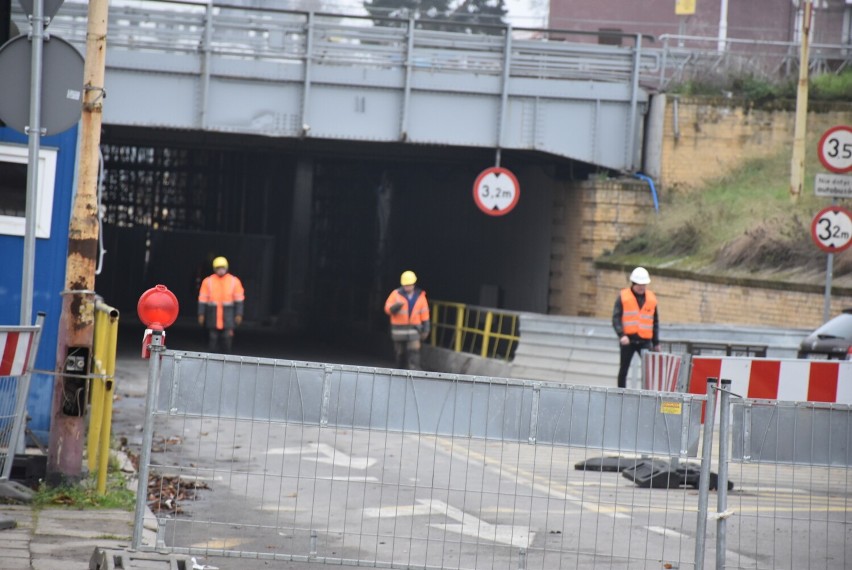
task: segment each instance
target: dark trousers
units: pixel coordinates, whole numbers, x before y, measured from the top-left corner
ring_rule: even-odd
[[[233,329],[209,329],[209,333],[208,352],[217,352],[221,345],[221,353],[230,354],[232,350],[232,345],[234,333]]]
[[[422,370],[420,363],[420,340],[412,341],[393,341],[397,368],[401,369]]]
[[[654,348],[651,340],[632,340],[626,345],[620,345],[620,366],[618,374],[618,388],[626,388],[626,380],[633,356],[643,350],[650,350]]]

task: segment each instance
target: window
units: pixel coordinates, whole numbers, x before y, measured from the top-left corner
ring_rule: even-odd
[[[598,33],[598,43],[602,45],[608,45],[621,46],[622,44],[623,30],[619,28],[599,28]]]
[[[24,236],[26,217],[26,195],[28,148],[23,145],[4,144],[0,144],[0,234]],[[52,214],[57,150],[41,148],[38,163],[38,180],[36,212],[36,238],[49,238]]]

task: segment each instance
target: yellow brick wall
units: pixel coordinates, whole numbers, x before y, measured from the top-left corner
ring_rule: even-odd
[[[671,274],[665,271],[651,269],[652,282],[650,287],[658,297],[661,321],[669,323],[691,323],[734,324],[791,328],[815,328],[823,322],[824,292],[819,287],[801,288],[810,290],[795,290],[789,285],[782,289],[737,284],[734,280],[715,279],[711,281]],[[598,296],[595,317],[610,318],[617,292],[627,285],[630,268],[613,268],[599,267],[596,275]],[[852,307],[852,291],[836,289],[832,293],[831,306],[831,315],[837,315],[844,308]]]
[[[597,297],[597,284],[594,260],[605,252],[613,249],[617,243],[634,235],[645,225],[646,216],[653,212],[653,200],[648,184],[635,179],[603,179],[594,178],[581,182],[566,183],[555,191],[553,219],[549,313],[592,317]]]
[[[690,189],[731,172],[746,160],[768,156],[791,143],[794,127],[794,113],[786,110],[762,110],[745,107],[727,100],[679,99],[668,97],[666,105],[659,186],[665,190]],[[808,113],[808,132],[820,134],[832,126],[852,123],[852,105],[844,106],[833,105],[830,111]],[[808,147],[806,153],[815,153],[817,149]]]

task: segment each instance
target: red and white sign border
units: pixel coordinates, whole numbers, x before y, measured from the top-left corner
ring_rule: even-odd
[[[509,170],[505,168],[496,166],[487,168],[478,175],[473,186],[473,199],[478,208],[485,214],[496,217],[505,215],[512,211],[519,201],[520,191],[520,185],[515,175]],[[512,201],[504,208],[500,210],[489,209],[481,200],[479,193],[479,186],[483,179],[490,174],[506,175],[514,184],[515,190]]]

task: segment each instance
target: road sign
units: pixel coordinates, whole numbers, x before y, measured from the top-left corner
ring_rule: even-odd
[[[852,176],[836,174],[821,173],[816,175],[814,185],[814,191],[816,196],[828,197],[847,198],[852,197]]]
[[[82,105],[84,59],[74,46],[54,34],[50,40],[43,43],[43,71],[42,75],[41,126],[49,136],[62,132],[75,125],[80,120]],[[27,35],[20,35],[6,42],[0,50],[0,76],[16,80],[0,82],[0,118],[10,127],[24,134],[29,123],[30,101],[32,45]]]
[[[825,168],[835,173],[842,174],[852,171],[852,127],[842,125],[831,128],[824,133],[819,142],[818,147],[818,154],[821,162]]]
[[[507,169],[500,167],[490,167],[481,172],[478,176],[473,187],[473,197],[477,207],[485,213],[492,216],[501,216],[509,213],[515,206],[519,199],[520,189],[518,181],[514,174]]]
[[[848,248],[852,243],[852,213],[840,206],[832,205],[821,210],[814,218],[811,225],[811,236],[817,246],[828,253],[838,253]]]

